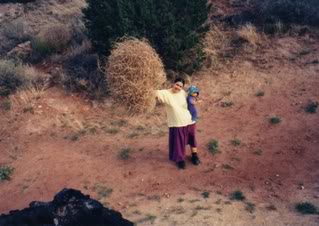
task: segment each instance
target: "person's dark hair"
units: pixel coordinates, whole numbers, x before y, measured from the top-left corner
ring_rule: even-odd
[[[182,82],[184,87],[185,83],[185,80],[183,78],[179,77],[178,77],[174,80],[174,84],[178,82]]]

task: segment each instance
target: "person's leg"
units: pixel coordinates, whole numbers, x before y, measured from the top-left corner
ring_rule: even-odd
[[[185,142],[185,133],[187,128],[185,127],[171,127],[173,128],[169,128],[169,159],[172,161],[176,162],[179,168],[185,168]]]
[[[188,126],[188,144],[190,145],[192,154],[192,162],[195,166],[196,165],[200,164],[200,162],[197,151],[196,131],[196,125],[195,123],[193,124]]]

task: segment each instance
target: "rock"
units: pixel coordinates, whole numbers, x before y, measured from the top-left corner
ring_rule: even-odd
[[[24,59],[29,56],[31,55],[32,49],[31,42],[29,41],[22,43],[18,45],[6,54],[10,57],[14,57],[22,59]]]
[[[16,210],[12,211],[8,214],[4,214],[0,215],[0,226],[56,226],[54,225],[63,226],[102,226],[106,225],[119,226],[133,226],[133,223],[123,218],[119,212],[106,208],[99,202],[90,198],[90,196],[82,194],[79,190],[69,189],[66,188],[55,195],[53,201],[49,202],[31,202],[28,208],[21,210]]]

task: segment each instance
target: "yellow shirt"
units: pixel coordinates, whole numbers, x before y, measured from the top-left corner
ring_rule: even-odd
[[[169,90],[157,90],[156,92],[156,96],[160,102],[164,103],[166,108],[167,116],[168,127],[181,127],[189,125],[194,123],[191,119],[191,115],[187,107],[187,100],[186,102],[187,93],[183,90],[182,90],[177,93],[173,93],[171,89],[167,89]]]

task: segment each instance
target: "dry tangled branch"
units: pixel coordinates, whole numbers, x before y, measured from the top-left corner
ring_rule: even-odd
[[[117,102],[124,105],[128,108],[129,112],[134,114],[138,113],[149,112],[155,107],[155,90],[160,88],[166,78],[165,75],[163,63],[155,51],[146,40],[140,40],[133,38],[125,38],[125,39],[115,44],[108,59],[106,70],[107,81],[108,81],[112,95]]]

